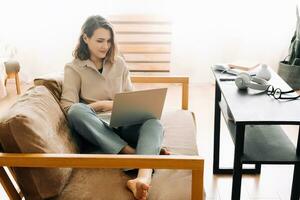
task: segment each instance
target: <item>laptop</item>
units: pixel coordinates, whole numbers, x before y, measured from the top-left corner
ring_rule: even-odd
[[[161,117],[167,91],[167,88],[161,88],[157,89],[153,89],[134,91],[121,93],[117,93],[114,99],[113,106],[111,114],[109,113],[102,113],[98,114],[99,118],[107,125],[114,128],[142,123],[149,119],[160,119]]]

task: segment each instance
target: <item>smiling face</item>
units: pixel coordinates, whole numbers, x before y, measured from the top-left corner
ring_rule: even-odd
[[[110,49],[112,44],[111,37],[111,31],[104,28],[97,28],[93,33],[91,37],[88,37],[85,33],[83,36],[84,41],[87,45],[90,53],[90,59],[95,62],[96,62],[96,65],[98,62],[102,62],[105,57],[106,57],[107,53]]]

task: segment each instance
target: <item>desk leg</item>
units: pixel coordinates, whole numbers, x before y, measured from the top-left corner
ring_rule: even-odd
[[[300,165],[298,162],[296,165],[295,163],[294,171],[292,187],[291,196],[291,200],[299,200],[300,196]],[[299,129],[298,133],[297,146],[296,153],[299,157],[300,153],[300,126]]]
[[[219,172],[219,160],[220,154],[219,156],[220,150],[220,110],[219,103],[221,100],[221,93],[220,88],[216,80],[215,85],[215,104],[214,123],[214,150],[213,155],[214,153],[213,162],[213,173],[215,174]]]
[[[294,171],[292,187],[291,196],[291,200],[299,200],[300,196],[300,164],[295,164]]]
[[[214,141],[213,160],[213,174],[233,174],[233,169],[231,168],[220,168],[219,159],[220,161],[220,131],[221,115],[221,111],[219,105],[220,100],[221,102],[221,90],[216,80],[215,87],[215,104],[214,123]],[[243,173],[246,174],[259,174],[261,169],[261,168],[260,164],[256,164],[254,169],[243,169]]]
[[[237,124],[236,129],[235,145],[234,160],[233,178],[232,187],[232,200],[239,200],[240,198],[241,189],[242,173],[242,167],[241,156],[243,155],[244,147],[245,126],[244,124],[243,124]]]
[[[256,174],[260,174],[261,170],[261,164],[255,164],[255,172]]]

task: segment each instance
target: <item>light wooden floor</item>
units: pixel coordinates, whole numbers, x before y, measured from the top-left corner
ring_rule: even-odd
[[[208,84],[204,85],[192,85],[190,88],[190,108],[196,115],[197,120],[198,136],[197,142],[198,144],[200,155],[205,158],[205,187],[207,198],[209,200],[229,200],[231,197],[231,191],[232,177],[228,175],[224,176],[219,175],[215,177],[212,173],[213,137],[214,105],[214,85]],[[241,199],[246,200],[288,200],[290,195],[293,170],[293,166],[275,165],[263,165],[262,168],[261,175],[253,176],[254,175],[243,176],[242,185],[242,192]],[[233,143],[227,131],[226,125],[222,121],[221,130],[221,166],[232,166],[233,160]],[[181,91],[178,86],[174,86],[169,89],[165,106],[166,110],[175,108],[179,108]],[[8,84],[8,96],[0,101],[0,111],[1,113],[9,107],[17,98],[16,91],[13,84]],[[295,144],[297,138],[298,128],[294,126],[286,126],[283,128],[287,131],[288,135]],[[1,187],[0,190],[0,199],[6,200],[8,199]],[[22,92],[31,86],[30,85],[22,85]]]

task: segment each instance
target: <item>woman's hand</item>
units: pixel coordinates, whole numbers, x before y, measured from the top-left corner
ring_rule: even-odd
[[[105,100],[101,101],[97,101],[89,104],[89,106],[90,106],[97,112],[105,112],[110,111],[112,110],[113,102],[114,101],[108,100]]]

